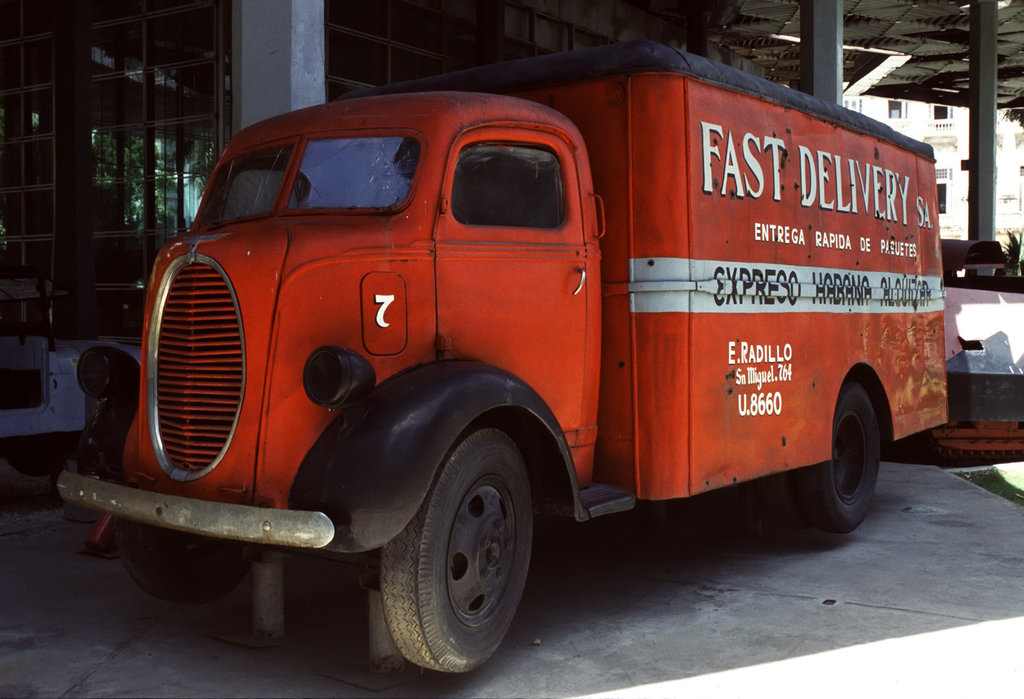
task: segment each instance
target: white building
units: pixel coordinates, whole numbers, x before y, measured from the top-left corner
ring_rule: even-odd
[[[942,237],[966,239],[968,223],[968,172],[963,167],[969,157],[969,111],[963,108],[863,96],[844,98],[845,106],[889,125],[896,130],[933,146],[936,160],[936,175]],[[997,121],[996,149],[996,237],[1003,243],[1012,232],[1019,237],[1024,227],[1024,129],[1000,115]]]

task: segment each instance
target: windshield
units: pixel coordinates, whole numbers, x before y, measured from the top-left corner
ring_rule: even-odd
[[[211,225],[228,220],[268,213],[272,208],[282,181],[293,145],[286,145],[236,157],[225,166],[219,169],[209,192],[201,221],[201,225]]]
[[[341,209],[390,208],[402,203],[408,195],[420,155],[420,144],[413,138],[398,136],[376,137],[332,138],[313,140],[308,143],[288,203],[288,209]]]

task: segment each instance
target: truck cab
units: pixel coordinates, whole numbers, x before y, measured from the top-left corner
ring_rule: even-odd
[[[592,291],[600,288],[595,211],[586,157],[572,124],[549,109],[508,98],[461,94],[430,94],[413,99],[388,97],[338,103],[289,114],[238,135],[220,162],[194,229],[162,250],[153,272],[143,372],[147,379],[126,456],[126,482],[179,495],[276,508],[288,507],[290,494],[316,506],[310,491],[292,492],[301,460],[331,424],[343,416],[342,406],[314,404],[303,389],[304,367],[318,348],[337,347],[358,355],[376,380],[356,389],[367,392],[390,377],[444,360],[463,360],[502,370],[534,389],[551,412],[548,427],[571,448],[583,485],[589,478],[596,410],[593,367],[598,358],[599,304]],[[306,374],[307,383],[331,381],[314,363]],[[199,403],[206,407],[200,422],[189,408]],[[207,311],[213,303],[221,306],[215,321]]]
[[[231,589],[244,572],[242,544],[315,548],[344,555],[397,547],[403,535],[421,545],[426,508],[461,503],[462,524],[447,523],[457,541],[446,555],[467,570],[439,574],[464,590],[456,615],[461,624],[500,615],[499,641],[525,581],[533,509],[587,519],[591,509],[632,507],[633,495],[620,489],[590,489],[596,433],[600,321],[599,225],[586,151],[572,122],[546,107],[506,96],[443,92],[412,96],[367,98],[314,107],[261,123],[238,134],[221,158],[192,229],[162,249],[151,274],[137,407],[121,443],[81,455],[79,473],[129,486],[117,497],[119,540],[128,569],[143,588],[161,597],[206,601]],[[118,381],[108,358],[97,351],[86,358],[83,374],[101,399],[131,394],[132,381]],[[440,669],[464,669],[486,657],[473,635],[473,650],[421,656],[420,663]],[[485,469],[467,482],[439,483],[444,464],[460,460],[467,443]],[[382,563],[382,577],[399,570],[403,590],[412,562]],[[208,536],[205,562],[185,558],[198,536]],[[80,480],[67,493],[85,493]]]

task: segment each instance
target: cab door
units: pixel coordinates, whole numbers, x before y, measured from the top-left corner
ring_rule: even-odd
[[[530,384],[553,410],[572,447],[578,445],[581,430],[592,422],[583,411],[587,322],[587,256],[574,151],[565,138],[556,133],[493,126],[471,130],[457,140],[450,155],[436,237],[436,267],[438,344],[441,357],[478,360],[505,369]]]

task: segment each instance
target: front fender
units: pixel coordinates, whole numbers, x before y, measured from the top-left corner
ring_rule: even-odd
[[[554,415],[537,393],[520,379],[495,367],[473,362],[453,361],[423,365],[386,380],[360,403],[343,410],[318,439],[301,464],[290,491],[289,506],[294,509],[320,510],[334,521],[337,533],[328,548],[348,552],[368,551],[380,547],[399,534],[415,514],[432,483],[437,470],[461,434],[480,416],[492,410],[509,407],[524,411],[552,437],[570,474],[574,477],[571,454]]]
[[[116,388],[111,394],[101,398],[87,420],[79,441],[77,453],[77,473],[97,476],[119,481],[122,475],[123,453],[129,429],[135,419],[138,408],[139,392],[139,358],[121,349],[101,346],[96,348],[104,353],[119,378]]]

